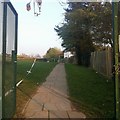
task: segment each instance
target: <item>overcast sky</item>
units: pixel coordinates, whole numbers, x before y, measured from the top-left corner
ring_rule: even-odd
[[[33,3],[31,3],[31,11],[28,12],[26,9],[26,4],[30,1],[28,0],[11,0],[12,3],[18,14],[18,54],[25,53],[30,55],[35,54],[40,54],[41,56],[45,54],[47,50],[51,47],[57,47],[61,49],[62,49],[61,44],[61,40],[59,40],[57,35],[55,31],[54,30],[55,25],[57,25],[64,21],[64,15],[62,14],[66,11],[63,10],[63,6],[62,6],[59,4],[60,0],[42,0],[41,13],[41,15],[37,17],[35,15],[34,17],[33,8]]]

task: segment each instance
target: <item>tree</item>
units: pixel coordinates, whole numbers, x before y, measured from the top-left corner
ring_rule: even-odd
[[[62,38],[62,46],[65,47],[65,50],[73,51],[74,50],[76,54],[78,62],[78,64],[86,64],[86,62],[88,66],[90,56],[90,52],[94,51],[96,49],[103,49],[107,46],[105,45],[111,45],[111,47],[113,47],[112,30],[112,6],[110,2],[103,2],[99,3],[95,2],[95,3],[82,2],[78,3],[72,2],[68,2],[69,5],[65,13],[65,22],[60,25],[55,27],[55,30],[60,38]],[[119,28],[119,34],[120,32],[120,26],[118,26]],[[118,13],[120,16],[120,9]],[[117,18],[120,19],[120,17]]]
[[[58,58],[62,53],[62,51],[56,47],[52,48],[49,48],[49,49],[46,53],[44,57],[45,58]]]
[[[60,38],[62,38],[62,46],[65,47],[65,50],[72,51],[70,50],[75,51],[78,64],[83,64],[87,66],[89,65],[88,59],[90,59],[90,54],[94,49],[90,33],[90,24],[93,17],[94,19],[94,14],[86,9],[82,9],[84,8],[84,4],[83,7],[78,9],[77,9],[74,8],[73,12],[71,9],[67,9],[67,12],[65,14],[65,22],[61,25],[63,26],[57,26],[56,25],[55,30]],[[82,4],[81,2],[80,6]],[[74,4],[75,6],[75,3]],[[76,4],[77,6],[77,3]]]
[[[92,20],[91,28],[92,34],[91,32],[92,36],[92,39],[95,45],[96,43],[97,47],[98,45],[101,46],[109,44],[112,46],[113,46],[112,35],[112,7],[111,3],[107,2],[105,3],[91,3],[89,7],[89,8],[96,16],[94,20],[93,22]]]

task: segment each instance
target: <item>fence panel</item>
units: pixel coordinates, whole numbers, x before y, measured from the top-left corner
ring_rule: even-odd
[[[110,78],[112,75],[112,50],[108,47],[107,49],[103,51],[99,51],[93,52],[91,54],[91,58],[90,63],[91,67],[97,71],[98,72]]]

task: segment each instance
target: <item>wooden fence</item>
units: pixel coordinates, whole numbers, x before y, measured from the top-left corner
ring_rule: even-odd
[[[112,52],[111,48],[107,47],[109,48],[105,48],[107,49],[103,51],[99,51],[93,52],[91,54],[90,65],[93,69],[102,74],[110,78],[112,77]]]

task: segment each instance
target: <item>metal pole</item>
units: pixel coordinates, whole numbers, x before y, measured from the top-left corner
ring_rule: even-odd
[[[0,119],[2,119],[2,47],[3,49],[2,44],[3,42],[1,38],[0,40]],[[0,15],[1,19],[0,20],[0,28],[4,27],[2,25],[3,18],[2,20],[3,16],[2,18],[3,14],[3,2],[2,4],[0,0],[0,12],[1,10]],[[0,32],[0,37],[2,37],[2,28]]]
[[[5,86],[4,88],[5,84],[5,68],[6,54],[6,37],[7,23],[7,3],[5,2],[3,2],[3,36],[2,37],[3,41],[3,45],[2,56],[3,54],[2,59],[2,118],[5,118]]]
[[[116,120],[120,120],[119,115],[120,114],[119,111],[119,75],[118,74],[119,70],[119,66],[118,63],[119,65],[118,56],[118,49],[119,47],[118,42],[119,44],[118,39],[118,2],[112,2],[112,6],[113,16],[113,38],[114,46],[113,44],[114,48],[114,60],[115,74],[115,80],[114,78],[115,82],[115,116]]]

